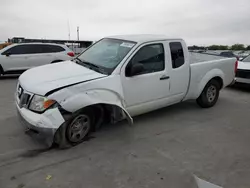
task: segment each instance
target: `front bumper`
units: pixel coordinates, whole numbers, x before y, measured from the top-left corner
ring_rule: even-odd
[[[20,108],[17,103],[16,105],[18,117],[21,123],[25,129],[31,133],[32,137],[34,137],[39,141],[40,141],[50,147],[53,144],[54,140],[54,136],[57,130],[60,126],[60,125],[64,123],[64,119],[60,112],[59,112],[58,108],[56,108],[48,110],[42,114],[38,114],[31,111],[25,108]]]

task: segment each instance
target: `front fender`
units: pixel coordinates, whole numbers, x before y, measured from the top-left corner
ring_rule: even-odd
[[[200,82],[198,86],[197,95],[196,97],[199,97],[207,83],[213,78],[218,77],[222,78],[223,82],[225,77],[223,72],[219,69],[213,69],[211,70],[205,74],[205,75]]]
[[[84,92],[78,93],[72,93],[68,90],[66,97],[62,97],[62,93],[61,95],[60,92],[54,94],[50,97],[48,98],[51,98],[57,101],[62,107],[64,109],[72,113],[77,111],[88,106],[94,105],[97,104],[103,104],[114,105],[120,108],[121,108],[130,124],[133,124],[133,119],[124,107],[125,105],[123,98],[117,93],[113,91],[109,90],[101,89],[96,89],[94,90],[89,90]],[[57,96],[61,96],[59,100]]]

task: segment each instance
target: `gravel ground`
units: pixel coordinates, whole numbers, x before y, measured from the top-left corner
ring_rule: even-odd
[[[143,115],[134,118],[134,124],[131,128],[125,121],[114,125],[107,125],[93,135],[92,139],[68,150],[46,149],[35,140],[25,134],[17,119],[13,98],[17,80],[14,76],[0,79],[0,184],[0,188],[43,188],[48,187],[77,188],[81,187],[94,188],[114,188],[163,187],[184,188],[195,187],[193,175],[218,185],[228,188],[241,188],[250,187],[250,152],[249,148],[250,138],[250,90],[241,88],[227,88],[222,91],[217,105],[209,109],[202,109],[197,106],[194,101],[185,102]]]

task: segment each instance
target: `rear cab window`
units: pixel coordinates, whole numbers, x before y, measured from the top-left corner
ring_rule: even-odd
[[[183,48],[181,42],[170,42],[169,44],[171,55],[172,64],[172,68],[175,69],[181,67],[183,64],[184,66],[185,61]]]

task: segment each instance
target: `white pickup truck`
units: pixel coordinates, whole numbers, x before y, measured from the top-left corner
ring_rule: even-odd
[[[213,106],[216,102],[219,96],[219,91],[231,83],[234,79],[237,63],[236,58],[226,58],[215,56],[213,61],[213,56],[193,53],[189,53],[185,43],[182,39],[169,39],[164,36],[152,35],[129,35],[105,38],[97,42],[72,61],[66,61],[59,64],[52,64],[30,69],[21,75],[17,86],[16,97],[16,106],[20,119],[26,127],[34,132],[38,135],[44,135],[44,141],[48,144],[57,143],[61,147],[71,146],[79,143],[84,140],[91,131],[105,122],[117,122],[127,117],[129,123],[133,123],[132,116],[141,114],[187,100],[196,99],[198,104],[205,108]]]

